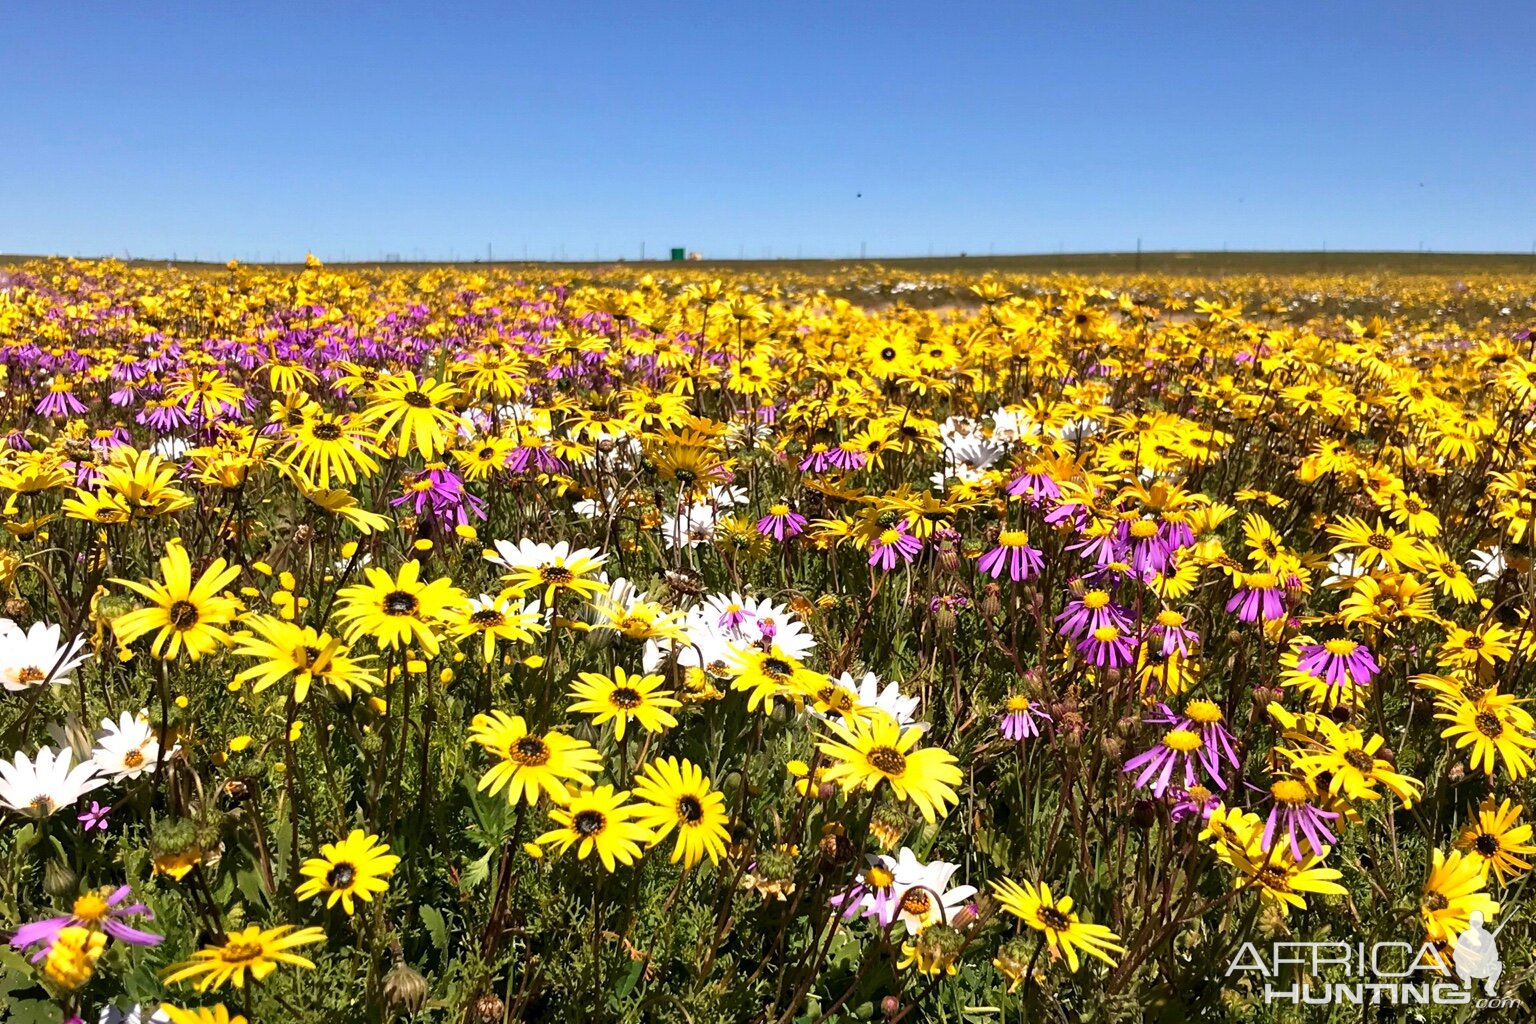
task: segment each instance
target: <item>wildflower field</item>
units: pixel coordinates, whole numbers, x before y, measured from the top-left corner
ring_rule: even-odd
[[[330,269],[315,260],[295,268],[142,269],[111,262],[37,262],[0,270],[0,932],[0,1022],[213,1022],[924,1022],[1467,1019],[1477,1007],[1308,1006],[1265,998],[1315,972],[1304,962],[1275,977],[1228,966],[1279,941],[1401,945],[1374,975],[1461,986],[1454,953],[1468,928],[1497,928],[1502,971],[1470,980],[1526,1020],[1536,1002],[1536,913],[1521,910],[1532,864],[1532,519],[1536,514],[1536,276],[1034,276],[849,269]]]

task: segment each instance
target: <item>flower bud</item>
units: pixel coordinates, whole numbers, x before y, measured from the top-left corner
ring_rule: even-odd
[[[978,605],[978,610],[983,617],[992,619],[1001,613],[1001,590],[997,583],[988,583],[983,589]]]
[[[1158,817],[1157,809],[1154,801],[1147,799],[1137,800],[1133,807],[1130,819],[1133,827],[1142,830],[1148,830],[1156,824]]]
[[[413,1016],[421,1010],[430,992],[430,986],[426,979],[412,967],[402,961],[395,964],[385,975],[382,981],[382,988],[385,1001],[390,1008],[407,1016]]]
[[[63,899],[76,895],[79,883],[79,876],[66,862],[56,858],[48,861],[44,871],[44,889],[51,896],[57,899]]]
[[[476,1019],[484,1024],[490,1024],[501,1021],[505,1014],[505,1004],[497,995],[488,992],[476,999],[473,1005],[473,1013]]]
[[[952,574],[959,568],[960,562],[959,552],[954,545],[946,543],[940,547],[937,559],[937,564],[940,571],[946,574]]]

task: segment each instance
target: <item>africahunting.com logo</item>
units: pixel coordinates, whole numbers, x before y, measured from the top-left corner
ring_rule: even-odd
[[[1469,926],[1448,951],[1429,942],[1418,946],[1405,942],[1350,943],[1345,941],[1273,943],[1267,953],[1254,943],[1244,943],[1225,972],[1229,978],[1251,972],[1263,978],[1263,1000],[1267,1003],[1290,1003],[1310,1005],[1474,1005],[1480,1008],[1510,1008],[1519,1004],[1513,997],[1498,997],[1497,985],[1503,970],[1496,938],[1503,925],[1489,932],[1480,911],[1472,913]]]

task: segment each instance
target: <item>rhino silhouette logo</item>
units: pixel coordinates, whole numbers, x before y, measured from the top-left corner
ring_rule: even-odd
[[[1453,957],[1456,975],[1463,985],[1468,985],[1475,979],[1484,980],[1486,994],[1491,997],[1496,995],[1496,986],[1502,972],[1502,966],[1498,952],[1496,940],[1497,931],[1489,932],[1484,926],[1484,917],[1480,911],[1473,911],[1470,917],[1470,927],[1458,937],[1453,948]]]

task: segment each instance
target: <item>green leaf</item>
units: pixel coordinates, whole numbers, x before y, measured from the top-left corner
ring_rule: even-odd
[[[484,856],[466,865],[460,876],[460,889],[474,889],[484,882],[489,876],[489,867],[492,851],[487,851]]]
[[[448,936],[446,922],[442,914],[436,909],[429,905],[422,905],[419,909],[419,915],[428,932],[433,945],[438,951],[440,957],[446,962],[448,955]]]
[[[612,1001],[615,1005],[632,991],[642,975],[644,966],[644,961],[635,960],[630,963],[624,974],[619,980],[613,994]]]

